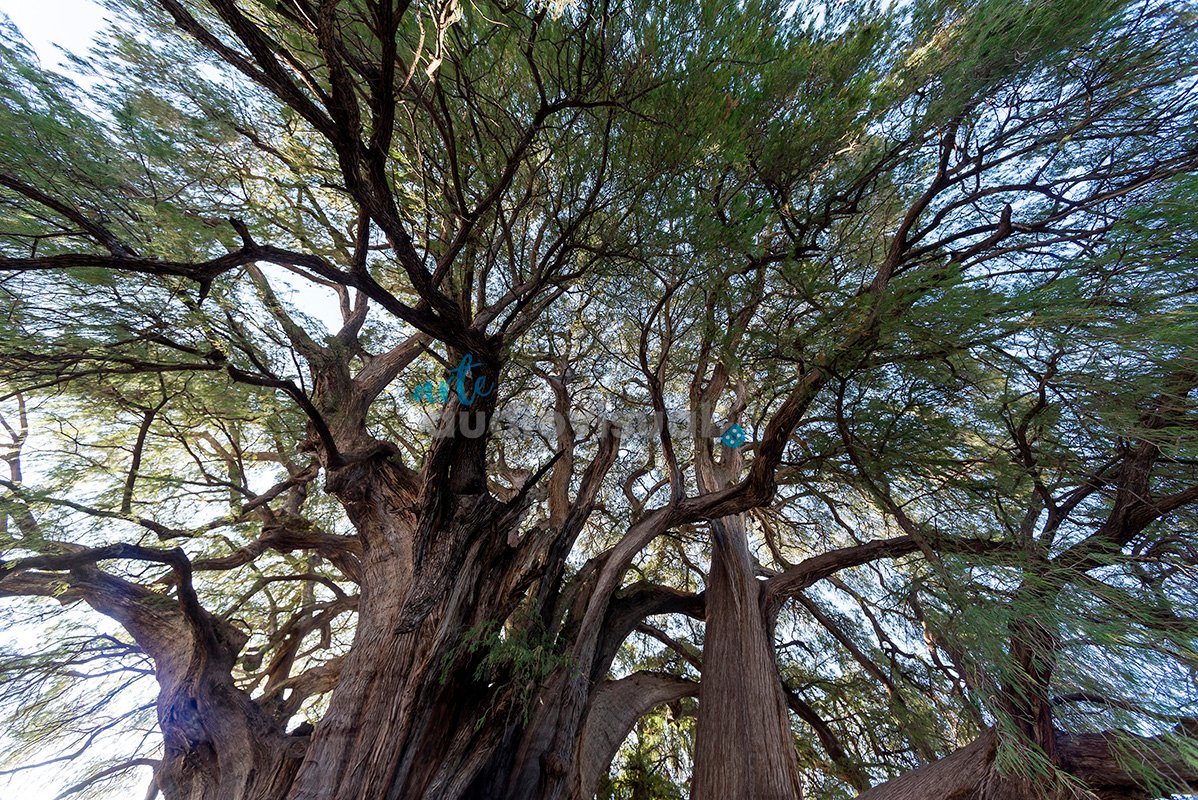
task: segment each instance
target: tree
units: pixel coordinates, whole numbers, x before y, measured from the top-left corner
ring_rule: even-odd
[[[86,87],[39,68],[13,29],[5,29],[0,171],[6,462],[0,593],[10,620],[41,632],[5,653],[3,701],[23,760],[80,763],[64,794],[96,793],[144,765],[167,800],[246,800],[665,797],[713,798],[1163,797],[1198,786],[1194,509],[1198,498],[1194,289],[1198,195],[1197,11],[1191,4],[1029,0],[805,3],[394,3],[389,0],[122,0],[122,20],[91,59]],[[156,736],[121,753],[95,744],[134,730],[151,709]],[[128,696],[153,676],[156,701],[127,718]],[[100,616],[118,626],[79,635]]]

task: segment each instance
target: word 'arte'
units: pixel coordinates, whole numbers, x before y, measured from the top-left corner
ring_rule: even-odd
[[[469,407],[477,397],[486,397],[494,391],[494,384],[487,388],[487,377],[480,375],[474,377],[472,393],[467,391],[466,380],[467,373],[472,369],[483,366],[481,362],[475,362],[472,354],[465,354],[455,368],[450,371],[458,399],[463,406]],[[443,403],[448,401],[450,388],[444,379],[436,387],[431,380],[419,385],[413,391],[413,399],[419,402],[431,403],[438,400]]]

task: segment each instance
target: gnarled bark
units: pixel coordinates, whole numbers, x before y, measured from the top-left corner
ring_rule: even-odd
[[[159,726],[163,734],[164,752],[155,769],[155,782],[168,800],[283,800],[306,749],[306,737],[286,735],[279,720],[268,715],[231,677],[232,666],[247,637],[233,626],[201,610],[190,583],[190,570],[182,552],[118,545],[92,550],[76,549],[63,555],[29,558],[12,567],[0,564],[0,596],[37,595],[52,597],[65,604],[81,601],[122,624],[154,664],[159,690],[156,706]],[[99,570],[97,561],[116,558],[163,562],[173,567],[180,602]],[[58,573],[38,572],[40,567],[71,570],[65,583]]]
[[[1148,800],[1198,788],[1198,767],[1187,761],[1166,737],[1141,737],[1119,732],[1072,734],[1057,730],[1054,737],[1057,766],[1099,800]],[[994,764],[999,739],[992,729],[968,745],[935,762],[909,772],[860,794],[857,800],[1012,800],[1016,798],[1076,797],[1076,789],[1056,788],[1044,781],[1030,782],[1018,776],[1003,775]],[[1158,786],[1154,791],[1142,783],[1144,772],[1128,755],[1134,751],[1134,761],[1172,782],[1171,791]]]
[[[765,800],[796,800],[801,797],[798,762],[765,614],[762,608],[760,586],[753,573],[743,518],[739,516],[712,521],[713,554],[706,596],[706,630],[695,751],[695,767],[691,794],[692,800],[721,800],[732,797]]]
[[[601,778],[607,771],[616,753],[637,720],[659,705],[695,694],[698,688],[692,681],[667,674],[638,672],[618,680],[606,682],[599,686],[589,708],[579,747],[579,759],[575,767],[576,781],[572,796],[580,800],[586,800],[594,796]]]

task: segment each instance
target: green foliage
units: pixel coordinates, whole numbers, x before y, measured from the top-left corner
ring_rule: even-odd
[[[617,757],[610,775],[604,778],[596,796],[598,800],[682,800],[688,796],[689,783],[685,777],[693,745],[693,710],[678,704],[656,709],[638,721]]]
[[[536,625],[504,624],[491,620],[485,620],[466,631],[452,650],[446,653],[441,662],[440,679],[443,685],[465,664],[473,666],[472,679],[491,688],[493,696],[507,695],[510,712],[518,715],[527,722],[537,692],[547,678],[560,670],[571,669],[574,662],[569,654],[560,652],[552,635],[537,630]],[[483,725],[485,717],[477,723]]]
[[[197,42],[154,0],[112,0],[119,19],[71,80],[40,67],[11,24],[0,27],[0,410],[4,423],[0,590],[17,562],[121,542],[184,549],[202,605],[247,638],[229,678],[286,727],[296,718],[319,722],[329,684],[300,699],[295,689],[351,649],[366,531],[380,522],[417,583],[464,506],[448,488],[477,473],[499,504],[519,499],[524,516],[507,531],[490,519],[467,537],[507,580],[466,592],[491,612],[435,657],[440,688],[466,686],[487,699],[475,723],[531,724],[554,678],[660,671],[700,679],[704,625],[678,612],[638,620],[607,664],[576,642],[598,571],[619,562],[614,594],[649,585],[691,595],[706,589],[711,554],[706,516],[695,512],[628,556],[629,527],[670,503],[673,478],[695,508],[704,502],[698,471],[713,459],[700,426],[744,425],[750,444],[727,460],[733,487],[774,444],[769,503],[744,509],[754,570],[764,579],[826,552],[902,535],[918,539],[918,551],[837,571],[781,603],[774,636],[783,681],[827,726],[792,718],[808,794],[834,799],[942,756],[996,725],[1002,736],[998,770],[1052,787],[1072,780],[1027,742],[1027,709],[1045,704],[1064,735],[1123,729],[1129,771],[1163,792],[1167,776],[1133,751],[1153,735],[1185,765],[1195,756],[1181,721],[1198,713],[1194,487],[1198,485],[1194,400],[1198,347],[1193,278],[1198,261],[1198,20],[1192,3],[1073,0],[531,3],[412,4],[392,35],[379,37],[374,4],[344,1],[331,13],[351,90],[344,98],[323,40],[285,2],[238,2],[279,58],[289,95],[208,5],[186,3],[220,46]],[[436,409],[414,408],[410,392],[475,347],[494,347],[497,413],[572,414],[572,429],[494,425],[481,449],[432,436]],[[64,703],[81,715],[91,683],[71,675],[79,653],[65,646],[4,655],[0,701],[19,759],[32,760]],[[633,800],[685,797],[694,749],[693,703],[655,709],[635,725],[600,796]],[[675,430],[668,449],[656,426],[628,423],[610,467],[598,468],[591,507],[574,507],[600,446],[599,414],[644,422],[659,404]],[[177,583],[161,565],[115,559],[94,568],[147,590],[141,604],[164,615],[178,608]],[[19,588],[80,617],[87,581],[65,568]],[[145,677],[126,650],[94,654],[124,677]],[[385,102],[371,93],[390,62],[403,66]],[[1138,530],[1123,522],[1177,499]],[[376,485],[360,462],[395,470]],[[781,408],[798,408],[795,424],[775,430]]]

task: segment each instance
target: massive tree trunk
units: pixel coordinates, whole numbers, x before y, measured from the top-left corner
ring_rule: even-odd
[[[495,543],[507,541],[495,532],[515,520],[488,493],[448,492],[452,484],[469,480],[447,468],[443,478],[419,490],[381,455],[376,461],[331,474],[328,485],[346,504],[364,541],[360,609],[354,643],[344,662],[327,712],[315,729],[305,762],[289,795],[292,800],[349,800],[353,798],[459,798],[490,759],[502,736],[508,714],[506,686],[488,687],[474,675],[484,652],[463,652],[463,643],[485,623],[502,623],[510,613],[507,553]],[[451,452],[446,466],[467,467],[469,459]],[[461,449],[448,442],[442,443],[449,450]]]
[[[567,482],[554,502],[565,509],[547,525],[518,536],[515,532],[527,504],[519,492],[503,502],[485,490],[482,437],[438,436],[420,475],[397,465],[385,450],[329,471],[328,488],[344,504],[363,542],[358,623],[353,646],[343,662],[329,708],[315,730],[304,763],[288,796],[292,800],[418,799],[423,800],[558,797],[567,790],[594,669],[605,675],[612,654],[599,651],[608,594],[574,593],[580,616],[594,598],[593,620],[582,637],[575,626],[561,631],[558,595],[568,550],[591,510],[601,480],[615,459],[618,437],[609,431],[572,504],[564,497]],[[485,675],[479,668],[499,641],[502,636],[534,635],[562,646],[583,639],[572,656],[548,667],[548,674],[524,674],[503,664],[488,663]],[[358,418],[338,428],[346,448],[368,453],[373,445]],[[485,398],[467,413],[480,432],[493,407]],[[443,425],[458,417],[459,404],[451,401],[442,418]],[[623,571],[612,566],[605,574],[610,585]]]
[[[158,672],[161,688],[158,703],[158,719],[164,738],[164,756],[156,771],[155,781],[168,800],[284,800],[301,761],[306,744],[302,737],[286,736],[275,723],[258,709],[248,695],[232,686],[228,678],[201,666],[199,674],[189,675],[185,669],[167,676],[160,665]]]
[[[743,515],[712,521],[713,554],[706,592],[707,615],[691,800],[721,800],[725,798],[753,798],[761,800],[797,800],[801,795],[797,757],[789,721],[788,708],[779,679],[764,609],[761,603],[761,588],[753,573]]]
[[[354,645],[344,665],[327,713],[315,731],[309,754],[290,797],[299,800],[369,797],[410,797],[449,798],[462,796],[460,782],[468,779],[472,768],[465,761],[476,758],[486,749],[486,733],[473,725],[485,706],[486,690],[458,669],[443,677],[441,671],[468,626],[470,610],[461,603],[478,569],[465,564],[463,579],[412,628],[404,624],[404,608],[396,572],[383,565],[370,565],[366,573],[374,577],[362,591],[364,611],[360,616]]]

